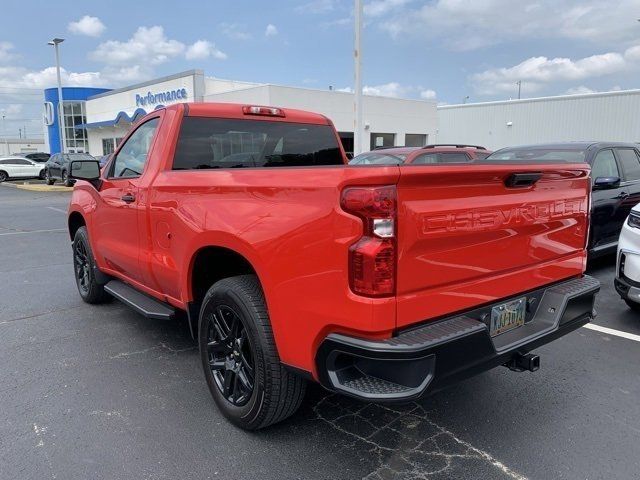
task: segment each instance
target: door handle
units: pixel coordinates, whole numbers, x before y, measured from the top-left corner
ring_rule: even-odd
[[[628,197],[629,195],[628,193],[623,191],[624,192],[619,193],[615,198],[618,199],[624,199]]]
[[[127,203],[131,203],[135,201],[135,196],[129,192],[121,197],[121,200]]]

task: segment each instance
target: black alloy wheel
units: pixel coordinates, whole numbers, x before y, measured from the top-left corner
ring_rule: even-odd
[[[207,351],[210,367],[216,386],[227,401],[237,407],[245,406],[250,399],[254,389],[255,381],[255,360],[252,345],[246,329],[239,315],[230,306],[220,305],[212,312],[208,323],[209,329],[207,333]]]
[[[86,226],[81,226],[75,233],[72,247],[74,274],[79,293],[83,301],[92,304],[104,303],[110,301],[112,297],[104,290],[104,285],[97,282],[95,262],[88,237]]]
[[[89,260],[86,247],[84,241],[75,242],[74,247],[74,266],[77,282],[77,284],[81,294],[88,295],[90,287],[90,270],[91,266]]]
[[[6,172],[2,171],[0,171],[0,184],[8,179],[8,176]]]
[[[198,335],[199,350],[207,385],[220,412],[232,423],[246,430],[257,430],[281,421],[290,416],[298,409],[304,397],[306,381],[283,365],[280,361],[272,331],[263,291],[256,275],[245,274],[221,279],[211,286],[204,297],[200,309]]]

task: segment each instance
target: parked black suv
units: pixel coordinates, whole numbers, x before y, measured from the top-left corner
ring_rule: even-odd
[[[616,251],[619,235],[625,220],[633,206],[640,203],[640,149],[638,144],[607,142],[566,142],[568,143],[545,144],[504,148],[496,151],[486,159],[486,161],[520,159],[547,161],[559,160],[565,162],[570,161],[590,163],[592,170],[592,202],[590,235],[588,247],[590,259],[592,258]]]
[[[94,156],[84,153],[68,153],[64,154],[60,153],[56,153],[51,156],[49,160],[45,164],[45,180],[48,185],[53,185],[57,179],[63,182],[65,186],[72,186],[73,182],[68,177],[68,168],[71,161],[80,160],[95,160]]]

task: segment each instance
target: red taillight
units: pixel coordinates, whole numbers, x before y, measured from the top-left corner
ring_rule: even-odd
[[[342,192],[341,205],[344,210],[361,218],[363,222],[363,236],[349,248],[349,270],[350,286],[353,292],[360,295],[376,297],[393,295],[395,291],[396,263],[396,239],[395,235],[396,221],[396,186],[383,186],[381,187],[349,187]]]
[[[273,116],[274,117],[285,117],[284,111],[282,109],[278,108],[262,106],[243,106],[242,110],[245,115]]]

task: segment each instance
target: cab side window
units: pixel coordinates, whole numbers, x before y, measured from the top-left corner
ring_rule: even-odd
[[[624,175],[626,181],[634,181],[640,179],[640,161],[635,150],[631,148],[618,148],[616,152],[620,161]]]
[[[620,175],[616,161],[612,150],[603,150],[598,153],[595,158],[592,169],[592,182],[599,177],[620,177]]]
[[[154,118],[139,126],[123,145],[115,158],[110,177],[125,178],[137,177],[141,175],[147,160],[147,156],[159,122],[159,118]]]

